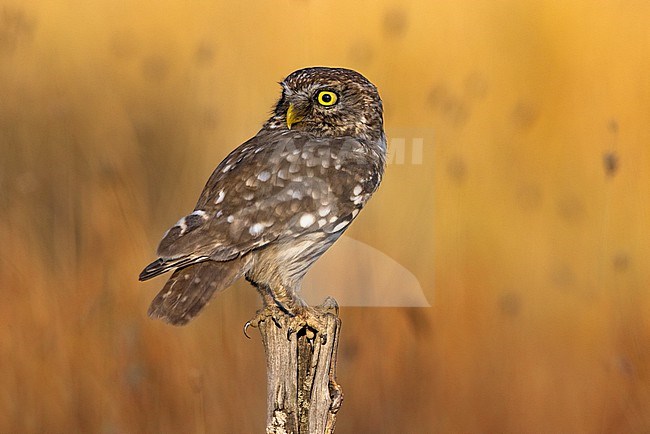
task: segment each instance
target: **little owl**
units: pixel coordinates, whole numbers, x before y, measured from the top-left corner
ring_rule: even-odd
[[[266,305],[274,305],[292,316],[309,316],[309,308],[298,295],[302,280],[309,267],[340,237],[379,186],[385,166],[386,140],[383,128],[382,102],[375,86],[356,71],[339,68],[313,67],[295,71],[281,82],[282,94],[270,118],[256,135],[233,151],[220,163],[210,177],[193,212],[179,220],[164,236],[157,250],[158,259],[146,267],[139,276],[142,281],[174,269],[171,277],[149,307],[149,315],[175,325],[183,325],[199,313],[215,293],[224,289],[243,276],[258,289]]]

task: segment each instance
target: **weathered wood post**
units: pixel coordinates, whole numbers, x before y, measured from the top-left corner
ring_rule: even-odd
[[[266,306],[260,314],[257,321],[251,325],[259,329],[265,349],[267,365],[267,434],[329,434],[334,432],[337,412],[342,404],[343,395],[341,388],[336,382],[336,370],[338,341],[341,322],[337,314],[328,311],[318,312],[317,317],[324,325],[323,330],[316,330],[306,325],[295,331],[290,330],[289,323],[292,317],[275,306]]]

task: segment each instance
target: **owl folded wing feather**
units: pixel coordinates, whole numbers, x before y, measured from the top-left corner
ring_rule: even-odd
[[[159,245],[158,254],[164,260],[175,260],[179,258],[210,259],[220,261],[227,261],[283,237],[294,237],[311,231],[323,229],[328,232],[335,232],[341,229],[341,221],[349,222],[364,205],[379,183],[379,179],[370,177],[365,155],[359,151],[360,145],[356,142],[337,140],[301,140],[300,136],[293,135],[291,142],[281,136],[257,152],[255,137],[247,142],[228,156],[216,169],[207,183],[194,211],[181,219],[169,230]]]

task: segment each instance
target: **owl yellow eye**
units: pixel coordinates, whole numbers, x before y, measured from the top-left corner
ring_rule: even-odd
[[[329,91],[321,91],[318,95],[317,100],[320,105],[328,107],[333,105],[337,103],[338,97],[335,92]]]

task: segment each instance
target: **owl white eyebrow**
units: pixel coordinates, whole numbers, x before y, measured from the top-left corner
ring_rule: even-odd
[[[289,87],[287,83],[283,81],[282,81],[277,84],[280,84],[283,89],[286,93],[287,94],[292,94],[294,93]]]

